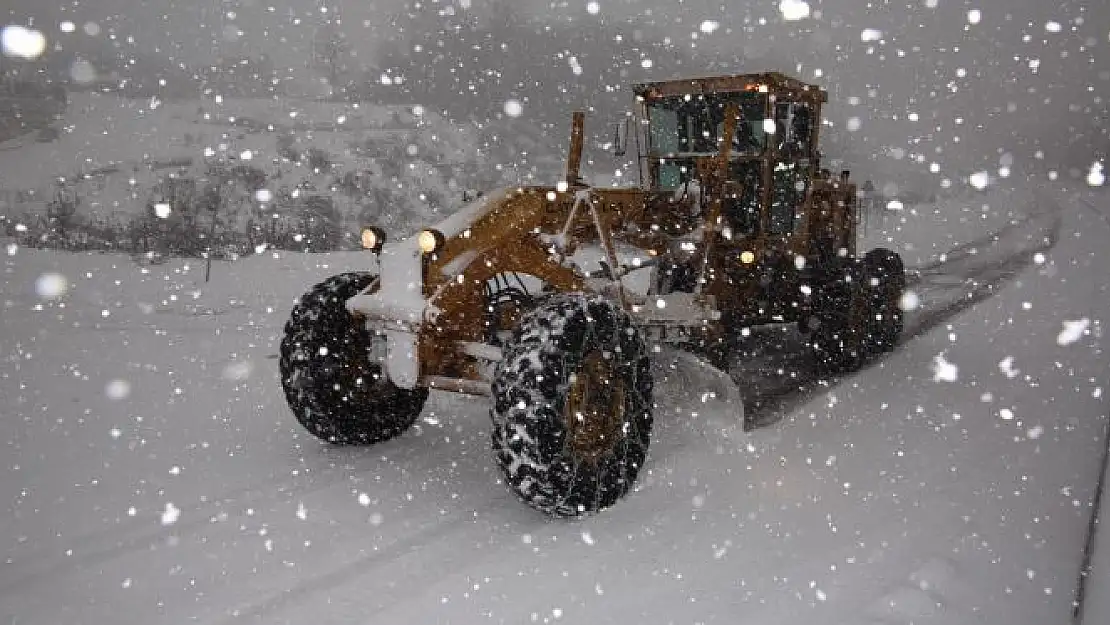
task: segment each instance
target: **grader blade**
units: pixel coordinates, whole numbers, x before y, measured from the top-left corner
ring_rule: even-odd
[[[691,406],[692,411],[699,412],[719,421],[719,433],[726,436],[743,434],[747,429],[742,391],[730,375],[692,352],[670,347],[664,347],[653,357],[653,370],[656,380],[683,391],[682,403]]]

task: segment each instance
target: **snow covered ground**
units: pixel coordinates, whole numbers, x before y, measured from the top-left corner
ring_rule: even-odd
[[[553,522],[517,502],[501,484],[489,453],[485,400],[434,393],[417,428],[396,440],[369,448],[332,448],[299,429],[286,408],[277,380],[277,343],[292,301],[314,281],[364,263],[361,254],[257,256],[216,267],[210,286],[196,261],[141,268],[122,256],[56,254],[7,246],[0,285],[0,502],[0,621],[16,623],[656,623],[1062,623],[1069,619],[1108,422],[1102,312],[1110,305],[1104,277],[1110,233],[1110,195],[1084,190],[1045,189],[971,198],[934,213],[926,207],[887,220],[869,238],[907,252],[916,300],[904,345],[877,364],[845,380],[823,381],[793,355],[790,335],[756,332],[736,374],[759,428],[744,433],[734,408],[708,396],[716,381],[658,362],[656,427],[648,462],[633,493],[607,512],[578,522]],[[1107,578],[1095,576],[1087,594],[1105,593]]]

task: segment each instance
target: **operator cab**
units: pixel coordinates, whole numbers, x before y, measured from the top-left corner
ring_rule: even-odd
[[[732,238],[741,239],[758,236],[784,238],[794,233],[799,219],[795,212],[804,202],[813,174],[819,166],[816,141],[822,105],[828,95],[820,89],[778,73],[766,73],[650,83],[636,86],[635,90],[647,128],[647,154],[641,154],[641,171],[646,171],[650,191],[681,197],[691,197],[691,190],[698,192],[705,188],[706,173],[720,152],[726,114],[730,107],[738,113],[735,135],[730,138],[729,161],[723,186],[722,219]],[[709,199],[700,194],[692,199],[704,208]]]

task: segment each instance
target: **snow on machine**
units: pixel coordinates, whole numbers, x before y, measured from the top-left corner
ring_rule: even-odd
[[[832,373],[851,371],[895,344],[902,329],[903,262],[895,252],[879,248],[857,257],[857,189],[846,171],[836,176],[821,168],[818,139],[825,91],[776,72],[651,83],[635,86],[638,110],[615,138],[618,150],[634,138],[640,188],[591,188],[580,179],[584,114],[574,113],[566,178],[554,186],[509,188],[474,199],[459,212],[408,239],[390,242],[379,228],[363,229],[362,245],[376,256],[376,270],[339,274],[310,289],[293,309],[281,346],[280,375],[287,400],[297,420],[319,438],[338,444],[370,444],[400,435],[415,422],[431,389],[491,397],[493,453],[510,489],[532,507],[557,517],[573,517],[608,508],[629,491],[646,459],[653,422],[652,352],[665,345],[691,351],[722,368],[729,364],[740,329],[768,323],[797,324],[819,365]]]

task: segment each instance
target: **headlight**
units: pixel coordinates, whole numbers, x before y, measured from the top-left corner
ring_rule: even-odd
[[[382,229],[375,227],[367,227],[362,229],[361,234],[361,241],[362,247],[375,253],[379,253],[384,245],[386,237]]]
[[[751,264],[755,262],[755,255],[752,251],[744,250],[740,255],[740,259],[742,263],[747,264]]]
[[[431,229],[424,229],[417,236],[417,244],[420,250],[424,254],[432,254],[441,251],[445,244],[445,238],[443,234],[437,230]]]

